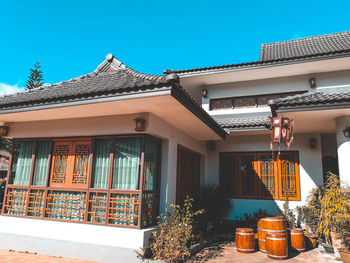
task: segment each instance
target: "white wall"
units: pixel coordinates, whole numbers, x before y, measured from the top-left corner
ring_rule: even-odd
[[[208,90],[208,98],[202,98],[202,107],[212,115],[231,114],[236,114],[255,112],[268,112],[270,107],[264,107],[252,109],[219,110],[209,111],[209,100],[213,98],[220,98],[240,96],[245,96],[277,93],[301,91],[318,91],[329,92],[335,89],[350,89],[350,71],[340,71],[336,72],[332,72],[288,77],[248,81],[244,81],[207,85],[201,85],[199,82],[197,86],[193,83],[189,86],[185,88],[198,99],[203,88]],[[316,78],[317,88],[310,88],[309,83],[309,79],[312,77]]]
[[[319,134],[296,134],[290,150],[298,150],[300,164],[299,168],[300,172],[300,181],[301,201],[290,201],[290,207],[294,208],[297,206],[303,205],[311,189],[323,183],[320,136]],[[207,174],[205,183],[216,184],[219,182],[219,152],[236,152],[259,151],[270,151],[270,135],[252,135],[250,136],[230,136],[224,141],[217,142],[215,152],[208,152],[208,157]],[[234,208],[229,215],[232,220],[237,216],[242,218],[244,213],[251,213],[256,212],[259,208],[266,209],[269,213],[273,214],[277,213],[277,207],[283,208],[282,207],[284,201],[263,200],[233,199]],[[309,145],[309,140],[315,137],[317,141],[316,148],[312,149]],[[276,145],[273,150],[279,150]],[[281,150],[287,150],[282,145]]]

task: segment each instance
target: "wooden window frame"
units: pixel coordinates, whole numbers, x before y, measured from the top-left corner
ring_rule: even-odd
[[[21,185],[7,184],[5,190],[4,202],[2,210],[2,215],[9,216],[35,218],[68,222],[93,224],[110,226],[114,226],[139,229],[151,226],[157,224],[157,217],[159,214],[159,204],[161,181],[161,174],[162,140],[153,136],[145,134],[126,134],[122,135],[112,135],[90,136],[55,138],[32,138],[14,139],[10,160],[10,165],[7,176],[7,182],[9,182],[12,164],[14,144],[17,142],[33,141],[33,149],[29,181],[29,185]],[[72,143],[85,142],[90,142],[91,147],[90,152],[88,174],[88,181],[86,186],[80,186],[75,184],[51,185],[51,173],[53,166],[53,155],[55,142],[68,142]],[[113,172],[114,156],[114,144],[115,138],[120,138],[125,137],[141,138],[141,149],[139,177],[139,188],[136,190],[124,190],[111,188]],[[46,216],[48,192],[63,191],[69,192],[84,193],[86,197],[84,221],[77,221],[49,218]],[[108,224],[110,205],[110,196],[113,194],[133,194],[138,195],[137,211],[138,225],[126,225]],[[95,139],[103,139],[106,138],[111,138],[111,145],[108,174],[107,189],[91,188],[91,179],[94,150],[94,143]],[[157,189],[153,190],[144,190],[143,184],[144,176],[144,162],[145,140],[148,139],[158,142],[157,179]],[[48,156],[48,166],[45,186],[33,185],[33,179],[36,154],[37,142],[42,140],[51,141],[51,150]],[[107,195],[106,214],[105,223],[93,222],[88,222],[90,198],[90,193],[103,193]],[[27,191],[25,210],[24,215],[6,214],[6,208],[11,200],[7,200],[7,195],[8,189],[26,189]],[[41,216],[28,216],[28,204],[36,201],[29,201],[32,189],[34,191],[40,190],[44,191],[44,200]],[[143,224],[143,204],[147,199],[143,200],[143,196],[147,196],[147,194],[152,194],[153,205],[151,209],[148,207],[147,213],[154,215],[151,223]]]
[[[210,99],[209,108],[210,111],[220,110],[237,109],[248,108],[267,107],[268,105],[264,103],[261,103],[262,99],[266,99],[267,101],[271,99],[279,98],[283,98],[287,96],[291,96],[305,93],[306,91],[296,91],[294,92],[272,93],[267,94],[251,95],[246,96],[228,97],[214,98]],[[254,101],[254,104],[249,105],[235,106],[236,102],[236,100],[241,100],[246,101],[244,100],[249,99]],[[225,107],[225,105],[224,101],[231,101],[231,103],[229,107]],[[220,101],[223,106],[219,107],[214,107],[214,103],[220,104]]]
[[[272,200],[286,200],[287,198],[282,196],[281,173],[280,169],[281,169],[280,155],[286,154],[292,156],[293,156],[294,160],[296,195],[295,197],[288,197],[288,200],[293,201],[301,201],[300,186],[300,181],[299,158],[299,151],[281,151],[279,155],[278,152],[256,151],[252,152],[223,152],[219,154],[219,177],[220,185],[222,186],[225,184],[224,157],[235,156],[235,164],[234,171],[232,171],[233,180],[233,189],[228,192],[228,194],[231,198],[238,199],[249,199]],[[256,180],[255,185],[255,189],[256,195],[242,195],[241,182],[242,184],[242,176],[240,172],[241,162],[241,156],[248,156],[250,155],[255,155],[255,159],[254,166],[257,172],[259,180]],[[260,164],[261,166],[260,157],[264,155],[272,155],[274,158],[274,169],[275,187],[274,194],[270,198],[263,195],[262,190],[262,176],[260,172]]]

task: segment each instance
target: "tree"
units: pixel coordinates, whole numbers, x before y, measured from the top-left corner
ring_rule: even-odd
[[[41,70],[40,69],[41,66],[40,66],[39,62],[36,62],[36,64],[34,64],[34,69],[30,69],[30,73],[29,78],[27,82],[26,89],[30,90],[34,88],[37,88],[43,86],[43,74]]]

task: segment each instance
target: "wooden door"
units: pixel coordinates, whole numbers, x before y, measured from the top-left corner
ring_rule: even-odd
[[[186,194],[192,198],[196,199],[199,197],[200,185],[200,154],[197,153],[183,147],[179,146],[178,148],[177,161],[177,174],[176,197],[176,203],[179,204],[186,198]]]

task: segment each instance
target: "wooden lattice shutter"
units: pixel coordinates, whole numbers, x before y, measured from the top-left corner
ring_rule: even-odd
[[[90,141],[59,141],[54,144],[53,158],[51,174],[50,185],[60,187],[85,188],[88,186],[89,169],[90,165],[91,143]]]
[[[264,199],[276,199],[278,191],[277,192],[278,187],[277,180],[277,162],[276,157],[274,154],[270,153],[260,153],[258,154],[259,166],[258,170],[259,172],[259,197],[263,198]]]
[[[300,200],[300,188],[299,175],[298,154],[295,152],[281,152],[279,156],[278,162],[279,172],[279,184],[280,182],[279,191],[279,200],[286,200],[287,198],[290,200]]]

